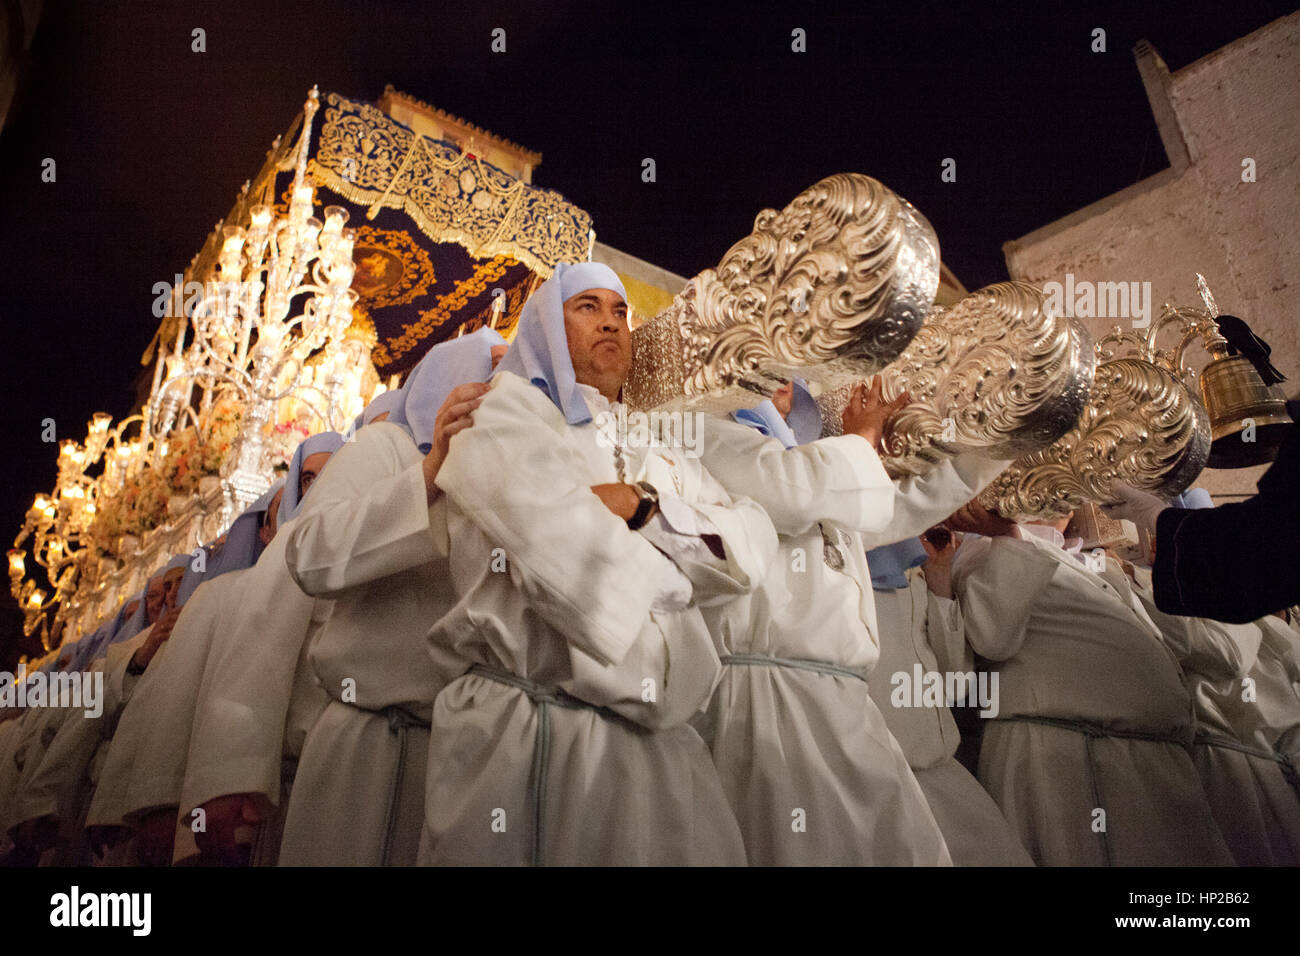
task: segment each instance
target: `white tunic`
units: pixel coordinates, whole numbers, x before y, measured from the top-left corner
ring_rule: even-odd
[[[114,735],[87,819],[88,825],[132,825],[143,815],[162,807],[178,808],[199,688],[214,635],[222,620],[237,606],[240,579],[247,571],[233,571],[200,585],[186,603],[167,642],[158,649],[144,674],[139,677]]]
[[[307,647],[330,613],[330,602],[303,595],[290,574],[284,558],[293,521],[280,526],[274,539],[240,581],[239,600],[228,622],[216,631],[201,682],[180,802],[182,825],[191,818],[191,810],[217,797],[240,793],[259,794],[274,810],[261,827],[278,833],[285,809],[285,792],[295,744],[305,734],[304,723],[314,720],[324,707],[325,697],[306,664]],[[274,845],[259,855],[259,863],[274,857]]]
[[[69,707],[62,710],[63,718],[38,764],[24,775],[14,801],[14,814],[20,821],[49,816],[58,819],[61,862],[71,865],[88,862],[81,843],[86,811],[98,781],[104,755],[122,710],[130,696],[131,684],[124,681],[126,667],[135,651],[146,641],[152,630],[150,625],[128,640],[109,645],[104,655],[93,662],[86,672],[91,675],[103,674],[102,708],[93,716],[88,715],[85,708]]]
[[[0,834],[7,834],[10,828],[22,822],[13,818],[13,801],[19,785],[26,762],[26,751],[32,730],[45,712],[39,708],[28,708],[19,716],[0,724]]]
[[[40,706],[29,706],[23,716],[12,721],[17,725],[10,748],[10,758],[0,779],[0,831],[8,831],[31,817],[22,815],[28,811],[19,803],[19,796],[27,779],[36,772],[59,729],[72,712],[60,706]]]
[[[311,490],[287,540],[287,562],[303,591],[333,599],[334,610],[311,649],[310,662],[330,700],[307,736],[290,805],[280,862],[287,865],[409,865],[416,861],[424,813],[424,786],[432,706],[442,682],[430,661],[425,638],[431,625],[450,609],[454,597],[447,581],[445,504],[440,497],[428,505],[421,454],[409,436],[396,425],[381,421],[362,428],[332,459]]]
[[[1236,625],[1199,618],[1163,614],[1155,605],[1149,571],[1138,569],[1134,590],[1183,665],[1191,684],[1197,725],[1193,754],[1215,819],[1238,865],[1295,865],[1300,862],[1300,801],[1277,759],[1269,730],[1268,710],[1274,698],[1267,663],[1259,663],[1264,624]]]
[[[747,426],[724,419],[707,420],[703,464],[734,494],[748,494],[768,511],[780,535],[780,549],[760,588],[736,600],[704,611],[725,667],[702,728],[741,829],[751,865],[939,865],[951,862],[936,823],[898,745],[867,691],[866,678],[879,657],[873,593],[860,531],[883,533],[891,521],[896,490],[869,443],[858,435],[835,436],[791,449]]]
[[[1270,615],[1255,622],[1261,628],[1263,639],[1253,675],[1255,682],[1259,715],[1259,734],[1278,754],[1288,757],[1293,768],[1300,768],[1300,633],[1294,626]],[[1300,779],[1291,776],[1292,784],[1300,787]]]
[[[1128,588],[1123,573],[1112,560],[1104,579],[1057,546],[1042,540],[1001,537],[971,541],[957,558],[953,582],[965,618],[967,639],[977,653],[996,663],[999,676],[999,715],[987,723],[980,757],[979,778],[1039,865],[1171,865],[1230,864],[1232,860],[1213,820],[1189,752],[1194,732],[1191,701],[1177,661]]]
[[[666,558],[644,533],[634,533],[589,490],[591,485],[619,481],[612,448],[600,446],[595,423],[571,427],[542,391],[512,373],[498,373],[470,428],[456,435],[437,481],[446,494],[451,573],[459,602],[430,632],[431,654],[445,686],[434,705],[422,861],[441,864],[742,864],[745,859],[739,832],[703,740],[687,722],[707,700],[721,669],[699,606],[745,593],[757,585],[774,553],[777,539],[765,514],[752,501],[731,499],[698,463],[678,449],[626,448],[626,481],[647,479],[678,506],[661,506],[679,532],[682,508],[709,521],[723,542],[726,560]],[[678,571],[691,581],[694,602],[680,610],[653,610]]]
[[[936,819],[956,866],[1034,865],[1002,813],[981,785],[954,757],[962,738],[948,706],[912,706],[914,695],[895,692],[910,687],[920,669],[921,674],[972,673],[973,659],[965,640],[964,624],[958,602],[931,592],[919,567],[907,570],[908,587],[875,591],[881,653],[879,662],[868,680],[871,695],[904,753]],[[979,706],[968,693],[967,706]],[[901,673],[907,682],[894,680]]]

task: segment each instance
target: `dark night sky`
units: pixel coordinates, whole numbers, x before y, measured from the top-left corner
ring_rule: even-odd
[[[310,85],[373,101],[387,83],[545,155],[534,179],[591,212],[601,241],[687,276],[715,263],[764,206],[781,206],[825,174],[849,170],[870,173],[913,202],[935,225],[945,262],[970,289],[1007,277],[1001,245],[1167,166],[1130,50],[1139,38],[1149,39],[1174,70],[1293,10],[1293,3],[1042,4],[1023,11],[982,5],[963,12],[919,3],[704,6],[662,4],[342,2],[53,3],[47,2],[18,99],[0,136],[0,324],[10,396],[3,434],[9,467],[0,491],[0,532],[15,534],[33,494],[53,487],[56,446],[40,443],[40,421],[53,416],[63,437],[80,438],[93,411],[129,414],[138,359],[154,330],[152,285],[182,270],[299,108]],[[0,669],[19,619],[8,600],[0,617]],[[507,29],[507,53],[490,52],[490,31]],[[792,28],[807,30],[807,53],[790,52]],[[940,182],[940,162],[957,159],[957,183]],[[1089,51],[1094,27],[1107,30],[1107,53]],[[656,159],[657,183],[640,181],[642,158]],[[57,183],[39,181],[44,157],[57,161]],[[194,27],[206,30],[206,53],[190,52]]]

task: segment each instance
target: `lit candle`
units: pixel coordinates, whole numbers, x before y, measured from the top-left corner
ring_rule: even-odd
[[[326,208],[324,212],[325,218],[324,233],[331,235],[339,235],[349,218],[348,210],[340,206],[334,205]]]
[[[272,219],[272,210],[270,206],[265,204],[258,204],[251,209],[251,230],[258,233],[263,233],[268,230]]]

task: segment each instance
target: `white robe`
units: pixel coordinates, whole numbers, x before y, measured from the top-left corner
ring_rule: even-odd
[[[254,864],[271,862],[279,848],[275,836],[283,825],[296,745],[325,706],[326,698],[306,663],[311,641],[329,615],[331,602],[303,595],[288,570],[284,556],[294,521],[282,524],[254,566],[240,580],[238,605],[215,633],[200,686],[180,802],[180,825],[189,825],[193,809],[219,796],[248,793],[261,796],[273,810],[251,837],[255,844]]]
[[[1300,862],[1300,800],[1275,757],[1267,720],[1268,702],[1260,706],[1260,682],[1268,688],[1267,664],[1259,665],[1263,624],[1236,625],[1199,618],[1164,614],[1156,607],[1148,570],[1138,569],[1134,591],[1179,658],[1191,682],[1197,727],[1193,756],[1215,819],[1238,865],[1295,865]]]
[[[451,575],[459,602],[429,633],[431,652],[444,686],[434,706],[421,862],[441,864],[744,864],[744,847],[706,746],[688,722],[707,701],[721,667],[698,606],[743,594],[757,585],[777,547],[770,521],[754,503],[732,498],[682,449],[626,448],[626,481],[649,480],[665,496],[710,522],[724,544],[726,560],[667,559],[646,533],[631,532],[590,490],[591,485],[619,481],[612,448],[600,446],[595,423],[571,427],[542,391],[512,373],[497,373],[471,427],[455,436],[437,480],[446,495]],[[681,610],[653,610],[671,580],[683,573],[693,586],[693,600]]]
[[[958,602],[931,592],[919,567],[907,570],[908,587],[875,591],[881,657],[869,680],[869,689],[891,732],[898,741],[936,819],[956,866],[1034,865],[997,805],[974,777],[954,758],[962,737],[948,706],[911,706],[914,697],[901,691],[912,686],[919,665],[921,674],[972,673],[973,659],[965,640],[965,628]],[[965,705],[977,707],[971,689]],[[905,675],[906,683],[894,681],[895,674]]]
[[[1255,623],[1261,628],[1263,638],[1256,665],[1251,675],[1255,681],[1259,714],[1259,733],[1275,752],[1289,758],[1292,767],[1300,770],[1300,632],[1294,626],[1272,616],[1266,616]],[[1300,786],[1300,779],[1291,777],[1293,785]]]
[[[22,716],[12,718],[0,723],[0,820],[7,816],[6,808],[9,804],[20,773],[14,761],[14,751],[22,736]],[[13,847],[6,829],[0,828],[0,859]]]
[[[977,653],[996,663],[999,679],[999,716],[987,723],[980,756],[979,778],[1039,865],[1172,865],[1231,864],[1231,858],[1211,814],[1189,751],[1194,731],[1191,702],[1178,662],[1125,583],[1123,572],[1111,561],[1105,579],[1059,548],[1043,540],[999,537],[973,541],[958,554],[953,583],[965,618],[967,639]],[[1066,722],[1076,729],[1010,718],[1021,716]],[[1091,725],[1102,736],[1088,736],[1081,725]],[[1159,739],[1134,739],[1134,733]]]
[[[310,651],[311,665],[329,696],[328,705],[307,736],[288,813],[281,862],[286,865],[409,865],[416,862],[424,813],[424,783],[429,744],[428,724],[440,682],[424,641],[430,626],[451,608],[454,598],[447,579],[445,505],[440,498],[428,505],[421,452],[399,426],[382,421],[362,428],[333,458],[314,485],[286,541],[289,571],[306,593],[334,599],[334,610]]]
[[[24,815],[28,810],[19,803],[19,795],[25,783],[40,765],[51,743],[70,712],[61,706],[29,706],[23,716],[14,721],[17,725],[10,748],[10,758],[0,779],[0,831],[6,832],[32,817]]]
[[[27,709],[19,716],[0,724],[0,836],[0,840],[7,839],[8,830],[19,822],[12,817],[13,798],[20,782],[24,765],[23,745],[39,713],[38,709]]]
[[[788,450],[750,427],[724,419],[708,419],[705,429],[703,463],[733,494],[747,494],[767,510],[780,534],[780,549],[760,587],[748,595],[703,611],[725,667],[702,728],[743,835],[748,859],[752,865],[948,865],[951,861],[937,824],[903,754],[867,691],[866,678],[878,660],[874,599],[861,531],[884,534],[893,517],[896,489],[867,440],[855,435],[828,438]]]
[[[116,729],[87,818],[87,825],[133,826],[152,811],[168,808],[178,811],[202,675],[217,632],[238,605],[241,578],[247,570],[233,571],[201,584],[186,603],[167,642],[159,648],[144,674],[140,676]],[[191,850],[180,851],[180,857],[191,855]]]
[[[90,675],[103,674],[103,690],[99,712],[90,717],[84,708],[64,707],[62,721],[39,762],[23,779],[15,798],[14,814],[21,821],[53,815],[59,822],[59,861],[68,866],[90,862],[83,836],[85,813],[97,784],[104,756],[123,708],[130,697],[133,681],[124,671],[134,653],[148,638],[152,630],[150,625],[128,640],[109,645],[104,655],[93,662],[86,672]]]
[[[106,759],[96,797],[88,816],[88,823],[102,825],[134,824],[142,815],[159,808],[178,805],[200,682],[216,628],[223,616],[236,607],[239,580],[246,571],[234,571],[201,585],[188,600],[167,642],[159,648],[144,674],[140,676],[120,721]]]

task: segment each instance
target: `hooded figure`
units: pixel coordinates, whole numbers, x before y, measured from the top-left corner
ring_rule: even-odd
[[[1215,820],[1236,863],[1241,866],[1300,865],[1300,803],[1294,759],[1277,743],[1300,722],[1300,702],[1294,682],[1300,675],[1300,668],[1285,650],[1300,645],[1300,635],[1284,621],[1271,614],[1251,624],[1230,624],[1204,618],[1165,614],[1156,606],[1150,568],[1139,565],[1133,572],[1130,586],[1180,662],[1192,695],[1196,724],[1192,755]],[[1191,510],[1215,507],[1206,491],[1195,487],[1176,498],[1170,505]]]
[[[184,605],[200,584],[214,579],[230,571],[245,569],[255,564],[264,547],[260,533],[268,510],[276,495],[285,485],[286,477],[282,476],[274,481],[268,490],[235,519],[226,533],[224,542],[214,553],[210,545],[204,549],[208,552],[205,571],[200,572],[193,570],[193,562],[188,565],[177,596],[178,604]]]
[[[775,438],[787,449],[821,438],[823,425],[819,408],[804,380],[796,378],[793,383],[789,416],[782,416],[770,398],[751,408],[738,410],[732,413],[732,417],[737,421],[751,426],[764,435]]]
[[[976,775],[1038,865],[1107,865],[1124,866],[1231,865],[1232,858],[1212,814],[1189,751],[1195,731],[1189,688],[1169,641],[1143,604],[1132,579],[1111,555],[1098,564],[1081,561],[1066,547],[1059,522],[986,527],[989,535],[965,544],[951,576],[970,648],[988,661],[989,683],[997,676],[997,713],[985,718]]]
[[[94,632],[74,645],[73,655],[64,670],[68,672],[85,670],[90,664],[124,627],[129,619],[133,619],[143,610],[145,592],[143,590],[125,600],[112,619]],[[126,608],[134,601],[139,603],[134,614],[129,617],[126,613]]]
[[[383,392],[371,400],[344,433],[345,441],[351,441],[355,436],[356,432],[366,425],[370,424],[381,415],[388,416],[401,401],[401,389],[391,389]]]
[[[515,337],[469,427],[455,435],[436,480],[446,499],[446,532],[455,605],[428,633],[440,690],[433,713],[421,862],[436,864],[662,864],[743,862],[743,847],[703,741],[687,722],[707,699],[720,667],[699,608],[744,594],[757,583],[776,546],[770,522],[753,503],[727,495],[691,455],[675,447],[626,445],[596,424],[613,411],[631,357],[625,295],[616,275],[605,265],[560,265],[525,304]],[[509,821],[501,833],[489,825],[495,814]]]
[[[904,754],[937,821],[956,866],[1034,865],[1031,859],[989,795],[955,757],[962,738],[946,697],[940,701],[912,688],[919,680],[923,688],[928,675],[936,675],[946,689],[948,675],[968,675],[969,694],[952,703],[973,709],[980,706],[973,656],[965,642],[961,610],[953,598],[949,570],[960,542],[952,541],[943,548],[927,547],[919,536],[870,550],[866,555],[871,570],[880,640],[880,659],[869,681],[869,691]],[[930,558],[929,550],[935,553],[924,574],[916,570]]]
[[[485,379],[491,372],[493,347],[503,345],[498,334],[486,331],[432,347],[388,402],[389,419],[367,423],[340,449],[259,564],[248,594],[249,610],[236,616],[237,643],[205,677],[205,704],[187,766],[182,808],[205,806],[212,840],[204,853],[226,852],[225,822],[242,823],[243,816],[222,813],[236,798],[261,816],[256,862],[306,863],[371,865],[413,863],[421,819],[428,716],[436,690],[422,636],[448,605],[444,563],[438,559],[433,534],[441,522],[430,502],[424,466],[438,410],[455,385]],[[242,710],[258,718],[248,728],[229,719]]]
[[[15,791],[12,812],[18,822],[53,816],[59,823],[59,864],[78,865],[90,863],[84,832],[85,813],[98,781],[99,762],[93,759],[111,738],[119,715],[129,696],[130,686],[123,683],[123,672],[132,655],[147,639],[159,616],[175,603],[175,593],[169,585],[160,608],[151,618],[147,609],[150,586],[156,581],[177,578],[174,587],[179,587],[179,570],[191,559],[189,554],[177,555],[151,576],[136,613],[93,654],[83,679],[96,689],[93,706],[76,706],[60,709],[58,718],[42,729],[42,740],[48,745],[30,754],[21,780]]]
[[[428,454],[433,444],[436,417],[446,398],[456,386],[469,382],[486,382],[493,374],[493,347],[506,345],[504,338],[493,329],[483,328],[463,337],[452,339],[434,346],[414,368],[401,389],[397,393],[387,421],[401,428],[411,437],[421,454]]]
[[[551,278],[539,287],[524,305],[515,337],[498,370],[518,375],[544,391],[572,426],[591,422],[592,415],[578,385],[569,352],[563,304],[574,296],[594,288],[607,289],[616,292],[626,301],[626,293],[617,275],[603,263],[588,262],[572,265],[560,262]]]
[[[314,455],[321,454],[332,455],[345,445],[344,437],[336,431],[324,431],[305,438],[297,447],[291,461],[285,481],[278,519],[279,524],[286,523],[296,516],[304,496],[301,485],[304,463]]]
[[[881,532],[891,519],[895,490],[869,440],[846,426],[845,435],[820,439],[821,419],[796,412],[816,405],[798,381],[791,390],[788,420],[771,400],[725,419],[709,418],[704,429],[704,463],[734,495],[749,494],[768,511],[779,534],[779,550],[762,585],[747,597],[704,611],[724,667],[704,724],[719,775],[742,830],[750,865],[948,865],[950,857],[931,811],[880,711],[868,695],[866,683],[879,653],[875,613],[862,532]]]
[[[85,648],[77,661],[78,669],[85,670],[111,646],[130,641],[155,622],[150,615],[148,605],[149,584],[166,577],[169,571],[188,568],[192,554],[184,553],[172,557],[165,565],[150,576],[145,588],[133,600],[139,600],[136,609],[119,627],[102,630],[98,641]],[[175,596],[172,600],[173,606],[181,606]],[[123,609],[131,602],[127,601],[123,604]]]
[[[264,551],[260,529],[267,512],[286,482],[282,476],[230,526],[225,541],[200,574],[188,568],[177,597],[185,606],[167,642],[157,650],[142,676],[120,676],[129,702],[108,752],[98,786],[87,815],[87,825],[101,827],[139,826],[139,831],[132,843],[115,851],[116,863],[166,865],[172,861],[171,845],[202,676],[218,632],[238,608],[243,597],[242,579]]]

